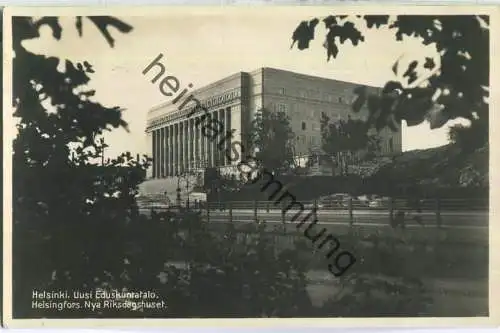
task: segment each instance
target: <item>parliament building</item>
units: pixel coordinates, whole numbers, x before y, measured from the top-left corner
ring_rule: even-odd
[[[367,116],[368,111],[362,109],[360,113],[352,114],[351,105],[355,97],[354,90],[359,84],[318,77],[272,68],[261,68],[251,72],[240,72],[190,92],[183,97],[179,96],[153,108],[148,113],[146,131],[153,163],[150,173],[151,178],[165,178],[187,173],[199,173],[208,167],[215,167],[226,173],[236,172],[237,161],[232,161],[226,157],[226,149],[221,149],[219,140],[209,140],[201,133],[202,127],[195,124],[208,112],[228,130],[233,130],[233,135],[224,142],[225,148],[230,147],[232,141],[238,141],[244,144],[245,133],[250,130],[250,124],[257,111],[264,108],[271,111],[283,112],[288,115],[292,129],[295,135],[295,151],[298,156],[307,156],[312,151],[320,151],[321,143],[320,118],[323,112],[332,120],[345,119],[350,115],[354,118]],[[401,131],[393,132],[385,128],[380,134],[382,138],[380,154],[387,155],[402,152],[402,138]],[[199,107],[200,102],[205,109]]]

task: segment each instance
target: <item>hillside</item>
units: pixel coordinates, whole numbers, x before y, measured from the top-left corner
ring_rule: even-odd
[[[482,148],[470,153],[465,153],[457,146],[452,144],[444,146],[422,150],[415,150],[402,153],[392,158],[381,158],[373,160],[351,168],[351,173],[358,175],[365,179],[370,178],[382,179],[400,184],[426,185],[431,185],[439,187],[475,187],[488,188],[489,184],[489,156],[487,147]]]

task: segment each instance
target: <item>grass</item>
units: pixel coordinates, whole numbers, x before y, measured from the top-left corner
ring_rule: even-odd
[[[390,228],[357,227],[339,226],[327,226],[327,231],[338,238],[341,250],[348,250],[356,256],[357,263],[352,268],[354,272],[365,273],[382,274],[392,276],[459,278],[483,279],[488,277],[488,243],[487,232],[477,231],[473,232],[463,229],[410,229],[403,231]],[[314,252],[314,245],[293,225],[279,225],[273,224],[265,226],[265,235],[272,237],[276,247],[280,250],[287,249],[296,249],[309,263],[309,269],[326,269],[329,262],[325,255],[328,250]],[[258,235],[253,223],[235,225],[235,229],[240,235],[239,240],[242,241],[251,235]],[[209,228],[216,234],[221,234],[228,224],[220,223],[210,223]]]

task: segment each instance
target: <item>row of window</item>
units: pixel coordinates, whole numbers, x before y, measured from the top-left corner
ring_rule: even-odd
[[[311,126],[311,130],[314,131],[320,131],[320,124],[316,123],[312,123]],[[307,126],[306,122],[302,122],[301,127],[302,130],[307,130]]]
[[[329,102],[334,102],[344,104],[351,104],[353,96],[337,96],[333,94],[327,93],[320,93],[319,91],[308,89],[310,90],[300,90],[298,96],[302,98],[318,99]],[[286,89],[282,87],[278,89],[278,94],[282,95],[286,95]]]
[[[277,104],[272,104],[273,111],[276,112],[282,112],[288,114],[290,114],[293,110],[293,104],[292,106],[291,104],[289,109],[289,105],[282,103],[275,103]],[[308,113],[311,118],[320,119],[322,112],[319,110],[307,110]],[[299,110],[301,114],[305,114],[306,111]]]
[[[296,138],[298,143],[303,145],[316,146],[320,145],[321,143],[321,138],[317,136],[310,136],[302,135],[298,135]]]
[[[298,144],[306,145],[310,147],[319,147],[321,144],[321,137],[315,136],[298,135],[296,138]],[[384,148],[384,143],[383,143],[381,147],[380,147],[382,151],[386,151],[390,153],[396,152],[395,151],[395,150],[393,138],[389,138],[389,140],[385,142],[386,144]]]

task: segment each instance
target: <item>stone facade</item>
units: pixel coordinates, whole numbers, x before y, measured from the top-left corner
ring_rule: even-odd
[[[200,172],[206,167],[217,167],[228,172],[233,172],[238,161],[232,161],[225,157],[226,149],[230,151],[231,143],[238,141],[244,144],[243,140],[256,111],[263,108],[273,111],[283,111],[289,116],[292,129],[296,136],[295,150],[297,155],[306,156],[313,150],[319,150],[321,146],[320,121],[322,112],[334,120],[339,118],[346,119],[348,114],[355,118],[368,116],[366,108],[356,115],[351,110],[351,104],[355,96],[353,92],[358,84],[317,77],[271,68],[262,68],[251,72],[241,72],[222,79],[169,102],[158,106],[149,111],[146,131],[151,149],[150,153],[154,159],[151,176],[155,178],[170,177],[187,172]],[[202,126],[195,126],[197,120],[204,115],[205,111],[195,108],[196,104],[191,96],[198,100],[219,121],[223,124],[226,130],[233,130],[233,136],[222,142],[205,138],[201,131]],[[381,155],[402,152],[401,131],[394,133],[385,129],[382,134]]]

